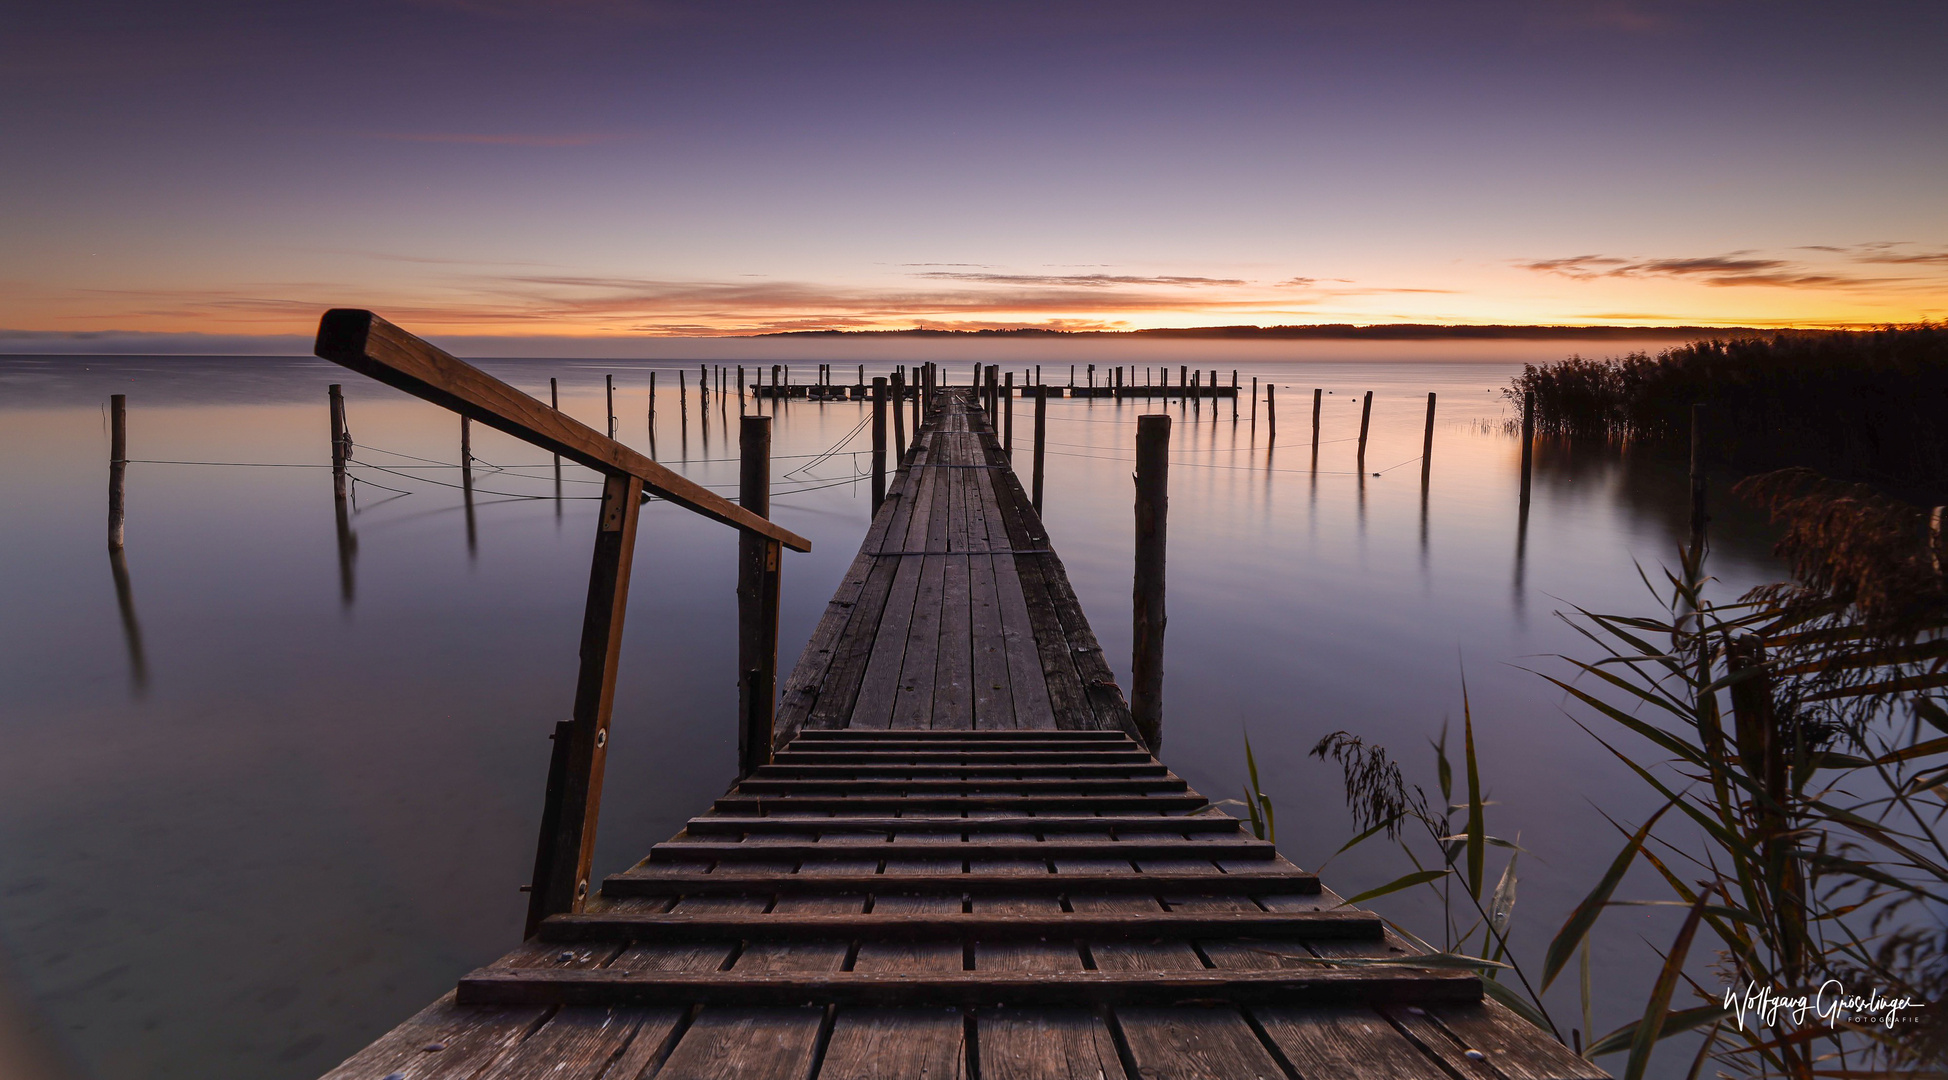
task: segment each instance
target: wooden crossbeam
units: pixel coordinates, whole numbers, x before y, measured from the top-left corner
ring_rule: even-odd
[[[701,1005],[792,1006],[814,1004],[921,1007],[1268,1004],[1287,1006],[1422,1005],[1479,1001],[1482,981],[1473,973],[1374,966],[1305,970],[1227,971],[1211,970],[900,973],[810,973],[777,975],[562,969],[480,969],[460,980],[456,1001],[462,1005],[604,1006]]]
[[[540,939],[547,942],[702,940],[884,940],[1037,938],[1143,940],[1216,937],[1315,940],[1382,940],[1384,924],[1374,913],[1349,909],[1295,912],[1260,912],[1020,915],[975,913],[923,914],[570,914],[553,916],[542,925]]]

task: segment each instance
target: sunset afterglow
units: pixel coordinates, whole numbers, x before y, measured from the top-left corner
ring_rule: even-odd
[[[0,346],[18,351],[81,332],[302,335],[331,304],[365,305],[438,333],[564,337],[709,336],[815,329],[986,328],[1125,329],[1223,324],[1430,323],[1824,326],[1936,320],[1948,312],[1948,222],[1938,8],[1590,1],[1566,4],[1168,5],[700,5],[627,1],[421,0],[286,10],[243,4],[61,6],[18,14],[5,42],[8,213],[0,256]]]

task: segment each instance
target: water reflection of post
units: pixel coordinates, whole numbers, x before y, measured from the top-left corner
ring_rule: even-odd
[[[477,555],[477,535],[473,489],[472,457],[470,446],[470,421],[464,414],[461,418],[461,456],[463,496],[468,552],[471,558]]]
[[[117,598],[129,659],[132,693],[138,697],[142,696],[146,690],[148,675],[142,637],[133,603],[131,583],[124,549],[118,546],[111,549],[109,553],[111,571]]]
[[[350,526],[347,466],[351,453],[351,441],[348,430],[341,384],[330,384],[328,391],[332,435],[331,442],[336,536],[342,605],[349,609],[353,601],[355,589],[354,568],[357,545],[357,539]]]
[[[1524,594],[1525,576],[1526,536],[1529,517],[1529,501],[1525,497],[1521,502],[1518,514],[1518,524],[1513,585],[1513,598],[1516,614],[1520,617],[1525,611]]]

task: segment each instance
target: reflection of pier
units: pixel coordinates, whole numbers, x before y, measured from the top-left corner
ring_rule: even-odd
[[[915,372],[924,418],[908,447],[895,433],[889,481],[861,548],[772,710],[779,546],[803,541],[694,487],[679,502],[740,528],[741,777],[720,800],[638,864],[590,890],[588,875],[638,491],[681,479],[449,358],[360,312],[328,316],[320,353],[540,444],[573,448],[625,495],[603,503],[574,721],[558,725],[526,942],[334,1070],[332,1080],[439,1075],[511,1078],[870,1077],[1350,1077],[1483,1080],[1600,1077],[1601,1073],[1492,1002],[1471,972],[1396,964],[1412,951],[1371,913],[1348,907],[1174,775],[1144,740],[994,427],[995,389],[944,388],[932,367]],[[745,499],[763,514],[767,418],[745,419]]]

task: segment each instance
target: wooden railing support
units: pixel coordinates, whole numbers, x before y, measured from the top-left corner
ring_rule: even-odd
[[[887,441],[886,420],[888,381],[885,377],[874,377],[872,381],[872,445],[871,464],[872,472],[871,504],[872,512],[876,515],[884,500],[886,484],[885,478]]]
[[[738,588],[740,698],[739,705],[739,776],[740,780],[769,762],[774,739],[781,568],[781,549],[777,541],[743,530],[739,538]],[[771,417],[747,416],[740,421],[740,504],[753,514],[768,517],[771,427]]]
[[[1167,413],[1139,416],[1136,448],[1135,557],[1133,599],[1133,642],[1131,714],[1138,733],[1152,754],[1160,753],[1162,711],[1163,644],[1166,621],[1165,600],[1165,572],[1169,435],[1172,422]]]
[[[905,376],[897,370],[892,373],[890,380],[891,401],[890,403],[894,432],[893,444],[895,469],[904,467],[907,451],[905,412]]]
[[[605,477],[582,632],[576,696],[570,721],[557,725],[548,794],[530,891],[527,933],[530,938],[547,915],[581,911],[587,899],[633,553],[643,492],[643,480],[626,474]]]

